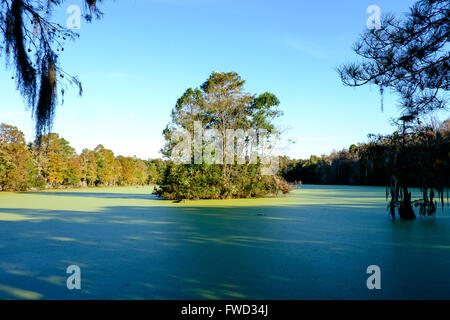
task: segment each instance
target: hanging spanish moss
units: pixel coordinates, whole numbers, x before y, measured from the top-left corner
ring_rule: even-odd
[[[16,81],[18,89],[29,105],[34,105],[36,93],[36,71],[32,64],[25,48],[24,37],[25,39],[23,27],[24,23],[22,15],[23,13],[23,0],[16,0],[12,2],[11,7],[7,10],[5,19],[6,31],[4,34],[6,54],[8,55],[12,54],[16,71]]]
[[[3,51],[7,58],[7,65],[12,65],[17,88],[23,98],[27,108],[32,110],[36,128],[36,135],[38,139],[44,134],[51,130],[55,109],[58,103],[58,86],[63,96],[67,85],[75,85],[80,95],[82,94],[82,86],[78,78],[67,73],[58,65],[58,55],[64,51],[64,41],[77,39],[78,35],[71,30],[57,23],[50,21],[52,10],[66,1],[62,0],[43,0],[39,1],[33,0],[0,0],[0,33],[3,37],[0,47],[0,55]],[[84,0],[85,8],[84,18],[90,22],[93,17],[100,18],[102,14],[98,9],[96,0]]]
[[[381,84],[379,87],[380,97],[381,110],[383,113],[384,109],[384,88]]]
[[[42,62],[40,74],[40,83],[39,98],[34,110],[34,114],[36,123],[36,132],[41,132],[42,129],[50,129],[54,115],[55,108],[57,100],[57,92],[56,69],[54,57],[50,56],[46,56]]]

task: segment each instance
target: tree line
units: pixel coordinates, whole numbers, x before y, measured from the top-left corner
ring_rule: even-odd
[[[161,159],[144,160],[133,157],[115,156],[113,152],[100,144],[93,150],[85,149],[79,154],[70,146],[69,142],[55,133],[51,133],[41,136],[40,140],[27,144],[22,133],[17,127],[5,124],[0,124],[0,191],[22,191],[30,189],[94,186],[123,186],[152,184],[157,182],[164,172],[166,164]]]
[[[390,135],[369,135],[369,142],[350,146],[349,148],[319,157],[313,156],[305,160],[299,160],[283,157],[280,162],[281,166],[280,172],[281,176],[291,183],[343,185],[360,185],[387,186],[387,196],[392,216],[397,208],[401,217],[409,219],[414,217],[413,206],[419,207],[420,215],[433,215],[436,209],[434,198],[439,198],[442,206],[445,198],[444,190],[448,191],[450,184],[450,118],[439,124],[435,121],[426,125],[417,123],[413,124],[404,119],[399,125],[399,130]],[[413,186],[421,189],[424,198],[412,201],[408,189]]]
[[[389,160],[392,153],[400,139],[400,135],[398,131],[388,136],[369,134],[369,142],[365,143],[353,144],[348,148],[325,155],[318,156],[313,155],[308,159],[291,159],[283,155],[280,161],[280,174],[290,183],[300,182],[308,184],[351,185],[386,186],[390,184],[390,177],[389,172],[393,167]],[[434,147],[439,151],[434,154],[436,164],[435,168],[448,169],[449,163],[449,140],[450,120],[446,120],[434,128],[428,127],[410,134],[405,141],[409,148],[428,148]],[[422,161],[423,153],[410,154],[410,165],[417,164]],[[410,179],[411,187],[420,187],[418,172],[414,170]],[[423,165],[422,170],[431,170],[427,166]]]

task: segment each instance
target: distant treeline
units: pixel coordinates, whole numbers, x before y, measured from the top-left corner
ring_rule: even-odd
[[[69,142],[55,133],[50,133],[42,137],[40,143],[35,142],[27,145],[24,138],[24,134],[16,127],[5,124],[0,124],[0,191],[21,191],[36,188],[49,188],[95,186],[118,186],[143,185],[156,183],[165,170],[165,162],[159,159],[149,160],[143,160],[133,157],[114,156],[113,151],[106,149],[103,145],[99,145],[93,150],[85,149],[79,154],[70,146]]]
[[[412,187],[444,189],[450,187],[450,119],[440,124],[418,128],[405,128],[404,132],[397,132],[387,136],[369,135],[369,142],[351,146],[347,149],[320,156],[311,156],[308,160],[292,159],[285,156],[280,158],[280,170],[278,175],[291,183],[345,185],[392,186],[394,178]],[[155,184],[160,184],[171,171],[172,162],[160,159],[142,160],[135,157],[114,156],[114,152],[99,144],[94,150],[84,149],[78,155],[68,142],[53,132],[42,137],[40,144],[36,142],[26,144],[23,133],[16,127],[1,123],[0,128],[0,191],[18,191],[36,188],[48,188],[98,186],[121,186]],[[180,179],[184,176],[179,173],[174,176]],[[188,189],[193,187],[188,184]]]
[[[404,133],[400,130],[391,135],[384,136],[378,135],[369,135],[369,142],[351,146],[347,149],[318,157],[312,156],[306,160],[299,160],[282,157],[280,175],[290,183],[301,182],[307,184],[354,185],[391,186],[393,176],[400,177],[409,187],[448,187],[450,174],[450,141],[449,137],[450,119],[443,122],[444,123],[412,128],[405,128]]]

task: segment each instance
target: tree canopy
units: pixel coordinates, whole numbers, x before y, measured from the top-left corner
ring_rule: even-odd
[[[379,86],[381,93],[386,89],[390,89],[401,97],[400,106],[402,110],[402,116],[417,118],[433,111],[447,109],[447,98],[446,94],[449,89],[449,63],[450,55],[448,47],[450,25],[448,0],[420,0],[411,7],[409,13],[403,18],[399,18],[393,15],[386,15],[382,18],[380,27],[366,31],[354,45],[354,51],[361,57],[360,61],[347,64],[338,68],[342,82],[346,85],[355,87],[370,84]]]

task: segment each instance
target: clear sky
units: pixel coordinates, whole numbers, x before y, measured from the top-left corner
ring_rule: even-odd
[[[201,85],[212,71],[236,71],[246,82],[246,89],[252,93],[272,92],[279,97],[284,115],[277,125],[285,131],[284,137],[298,141],[286,151],[291,157],[308,157],[312,154],[318,155],[341,149],[354,143],[367,141],[368,133],[391,133],[394,129],[389,123],[389,119],[398,115],[397,99],[393,96],[386,95],[384,113],[381,109],[378,87],[347,88],[342,85],[335,69],[337,65],[356,59],[351,49],[353,43],[366,28],[367,6],[374,4],[380,7],[382,12],[405,13],[414,1],[410,0],[277,1],[251,0],[104,0],[101,6],[105,18],[90,24],[82,22],[79,39],[67,45],[61,59],[64,69],[69,73],[78,75],[83,84],[85,94],[79,99],[76,88],[69,89],[63,106],[58,106],[53,130],[65,138],[79,151],[84,147],[92,149],[99,143],[119,154],[144,158],[157,157],[163,142],[161,132],[169,120],[170,112],[178,98],[187,88]],[[11,78],[12,70],[0,67],[0,121],[15,125],[25,132],[27,141],[32,141],[34,125]],[[64,23],[69,15],[65,11],[70,4],[81,5],[80,0],[68,0],[55,15],[55,20]]]

